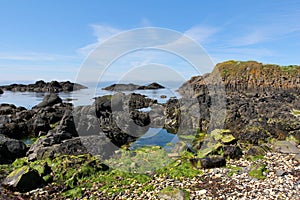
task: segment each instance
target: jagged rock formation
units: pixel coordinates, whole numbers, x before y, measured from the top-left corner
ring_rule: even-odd
[[[33,84],[23,85],[25,84],[13,84],[4,86],[0,86],[0,89],[16,92],[23,92],[27,91],[32,92],[69,92],[73,91],[87,88],[87,87],[76,83],[72,83],[69,81],[60,82],[56,81],[47,82],[47,83],[42,80],[41,80],[39,81],[38,81]]]
[[[252,61],[246,62],[228,61],[223,63],[217,64],[212,73],[203,76],[193,77],[179,88],[179,92],[182,94],[183,98],[194,98],[197,102],[192,106],[198,107],[199,115],[192,125],[193,128],[198,128],[202,131],[208,131],[210,126],[217,120],[211,120],[211,113],[212,104],[219,101],[222,95],[212,92],[214,88],[224,89],[225,107],[226,114],[215,119],[225,118],[223,123],[211,127],[230,129],[235,136],[242,141],[254,144],[265,142],[271,138],[284,139],[287,137],[293,137],[300,140],[300,122],[296,115],[293,115],[292,110],[300,108],[300,66],[291,66],[283,67],[276,65],[266,65]],[[215,81],[217,76],[223,81],[223,86],[220,81]],[[221,102],[214,104],[221,105]]]

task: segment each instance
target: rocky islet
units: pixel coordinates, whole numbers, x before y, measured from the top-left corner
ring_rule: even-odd
[[[17,92],[26,92],[24,91],[33,92],[69,92],[82,89],[86,89],[87,87],[83,85],[77,83],[73,83],[69,81],[60,82],[56,81],[46,82],[42,80],[38,80],[40,81],[37,81],[33,84],[27,84],[29,85],[21,84],[14,84],[2,86],[0,86],[0,89],[10,91]],[[0,93],[1,95],[1,91]]]

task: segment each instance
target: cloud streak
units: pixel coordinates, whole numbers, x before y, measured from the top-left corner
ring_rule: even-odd
[[[71,60],[76,58],[76,56],[70,56],[51,54],[33,53],[6,53],[0,52],[0,59],[3,60],[22,61],[48,61],[67,60]]]

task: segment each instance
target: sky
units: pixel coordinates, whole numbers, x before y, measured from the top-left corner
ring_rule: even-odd
[[[212,0],[208,1],[196,0],[185,1],[173,0],[132,0],[128,1],[116,0],[103,1],[95,0],[62,0],[43,1],[35,0],[11,0],[9,1],[0,1],[0,82],[30,82],[42,79],[47,81],[54,80],[67,80],[76,81],[81,70],[90,58],[93,51],[107,41],[127,31],[148,27],[158,27],[179,33],[197,43],[204,51],[214,64],[228,60],[254,60],[264,63],[269,63],[283,65],[300,65],[299,51],[300,47],[300,1],[294,0],[259,0],[232,0],[222,1]],[[148,80],[153,76],[159,79],[166,79],[171,80],[175,77],[186,79],[193,75],[198,75],[199,71],[195,70],[187,60],[163,51],[144,50],[126,54],[115,60],[106,71],[105,75],[97,79],[109,80],[120,79],[120,77],[132,79],[136,78]],[[205,73],[211,71],[212,66],[208,64],[200,73]],[[161,72],[155,73],[158,66],[163,66]],[[86,81],[95,81],[86,76]],[[140,69],[139,73],[132,69]],[[99,54],[97,59],[104,56]]]

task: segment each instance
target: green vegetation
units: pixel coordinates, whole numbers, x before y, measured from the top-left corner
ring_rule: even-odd
[[[230,173],[229,171],[227,175],[229,176],[233,176],[233,175],[238,173],[243,170],[241,169],[243,168],[231,165],[228,165],[225,167],[231,170]]]
[[[125,171],[133,173],[143,173],[149,171],[154,171],[157,169],[167,165],[171,162],[174,161],[170,158],[169,158],[167,153],[162,147],[156,146],[150,146],[148,147],[144,147],[133,151],[129,151],[121,149],[117,154],[117,155],[110,159],[106,162],[108,165],[123,171]]]
[[[50,128],[53,129],[54,129],[59,125],[60,121],[57,122],[53,124],[50,124]]]
[[[265,179],[266,177],[262,174],[265,172],[267,172],[267,169],[265,164],[259,164],[252,166],[252,168],[250,172],[249,171],[249,176],[253,177],[254,178],[261,179]]]
[[[300,66],[294,65],[291,65],[287,66],[283,66],[279,68],[284,72],[288,72],[287,73],[291,74],[295,73],[300,70]]]
[[[248,156],[247,159],[253,162],[256,161],[265,159],[264,158],[264,156],[262,155],[256,155],[254,156]]]
[[[167,166],[157,170],[156,172],[159,176],[164,177],[172,178],[173,179],[180,180],[184,178],[192,178],[198,175],[200,175],[204,173],[200,170],[194,169],[189,161],[190,160],[184,159],[181,160],[177,160],[177,161],[172,163]]]

